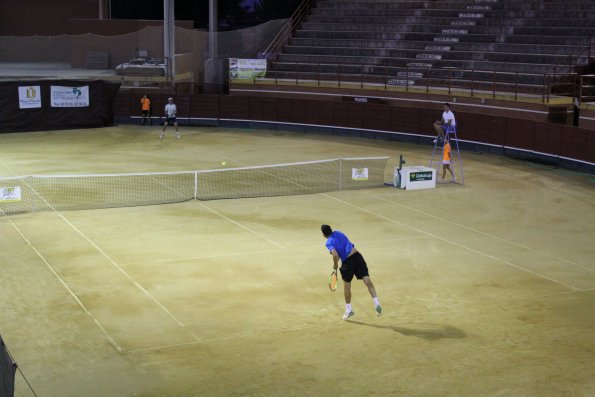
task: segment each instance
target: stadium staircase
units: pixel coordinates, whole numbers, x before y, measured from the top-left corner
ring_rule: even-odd
[[[472,86],[478,89],[498,89],[541,95],[547,79],[559,78],[555,83],[561,86],[574,83],[555,76],[575,72],[595,58],[591,36],[595,36],[595,0],[440,0],[430,1],[410,0],[406,1],[386,0],[319,0],[278,53],[270,57],[268,77],[278,79],[361,81],[399,86],[437,86],[455,83],[460,87]]]

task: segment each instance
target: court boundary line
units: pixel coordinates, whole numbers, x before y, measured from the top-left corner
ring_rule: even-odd
[[[10,219],[9,222],[25,242],[45,264],[49,268],[50,272],[54,275],[82,309],[93,321],[98,327],[113,347],[119,352],[123,351],[122,347],[117,343],[87,308],[69,286],[61,277],[39,250],[33,245],[16,224],[15,225]]]
[[[411,207],[405,205],[377,195],[370,194],[372,197],[400,206],[408,210],[419,213],[424,215],[465,229],[512,245],[524,249],[537,253],[562,262],[565,262],[571,265],[582,268],[589,271],[595,272],[595,269],[593,269],[565,259],[557,257],[537,249],[532,248],[503,238],[474,228],[466,225],[455,222],[439,216],[431,214],[421,210]]]
[[[348,202],[333,196],[327,193],[322,194],[327,197],[351,207],[370,214],[393,223],[429,236],[436,239],[461,248],[466,250],[505,264],[522,271],[526,272],[576,291],[583,291],[581,289],[544,275],[522,267],[506,260],[484,252],[474,249],[428,232],[422,230],[387,217],[383,215]]]
[[[160,302],[147,290],[135,280],[114,260],[92,240],[67,219],[62,213],[58,211],[42,196],[30,185],[28,184],[30,189],[60,218],[94,248],[118,270],[135,286],[142,292],[160,308],[183,329],[187,331],[197,342],[200,338],[190,329],[176,317]],[[17,174],[1,160],[0,161],[1,163],[14,174]]]
[[[122,266],[136,265],[143,264],[154,264],[172,262],[177,262],[198,260],[216,258],[222,257],[239,256],[255,254],[270,253],[278,252],[278,250],[268,249],[270,250],[262,250],[227,253],[209,255],[185,258],[175,258],[159,260],[152,261],[132,262],[122,263]]]

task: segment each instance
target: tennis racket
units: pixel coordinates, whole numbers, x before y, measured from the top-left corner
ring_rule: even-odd
[[[329,289],[332,291],[336,291],[338,282],[337,273],[336,269],[335,271],[334,269],[333,271],[329,277]]]

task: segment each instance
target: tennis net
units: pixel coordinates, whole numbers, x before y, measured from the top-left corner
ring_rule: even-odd
[[[194,199],[205,200],[294,195],[378,187],[384,185],[384,172],[389,157],[368,157],[364,158],[344,158],[285,164],[223,169],[175,172],[71,175],[47,175],[0,178],[0,214],[6,215],[29,212],[59,210],[78,210],[152,205],[181,202]]]

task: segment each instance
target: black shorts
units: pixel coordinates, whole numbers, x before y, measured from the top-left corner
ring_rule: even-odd
[[[361,279],[364,277],[369,276],[367,265],[362,255],[358,252],[357,252],[347,258],[342,264],[340,270],[342,278],[345,282],[351,282],[355,274],[357,279]]]
[[[174,116],[170,117],[166,117],[166,118],[165,122],[168,123],[176,123],[176,117]]]
[[[148,116],[149,114],[149,110],[143,110],[142,112],[143,116]]]

